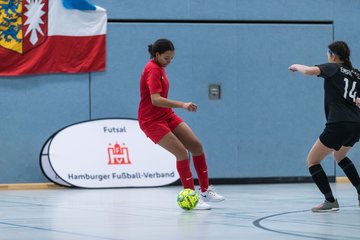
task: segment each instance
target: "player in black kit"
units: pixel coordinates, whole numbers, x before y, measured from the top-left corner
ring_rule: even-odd
[[[324,93],[325,113],[327,122],[325,128],[309,152],[307,158],[307,163],[312,177],[317,186],[325,197],[324,202],[312,208],[313,212],[335,211],[339,210],[338,200],[334,198],[327,176],[320,163],[328,154],[333,153],[335,159],[338,164],[343,170],[350,181],[357,191],[360,207],[360,179],[357,171],[353,163],[346,155],[349,151],[360,138],[360,109],[355,102],[359,102],[357,95],[360,83],[360,74],[358,70],[353,68],[350,58],[350,50],[347,44],[342,41],[336,41],[328,46],[327,58],[329,63],[322,64],[314,66],[308,66],[297,64],[293,64],[288,69],[294,72],[298,71],[306,75],[315,75],[324,78]]]

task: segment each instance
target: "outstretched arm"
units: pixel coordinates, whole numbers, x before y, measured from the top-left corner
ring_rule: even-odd
[[[197,108],[197,105],[191,102],[184,102],[173,100],[168,99],[163,97],[158,93],[154,93],[156,94],[151,94],[151,100],[153,105],[158,107],[173,108],[182,108],[187,110],[191,112],[196,112]]]
[[[316,66],[312,66],[312,67],[304,65],[296,64],[294,64],[289,67],[289,70],[294,72],[298,71],[304,74],[305,75],[320,75],[320,68]]]

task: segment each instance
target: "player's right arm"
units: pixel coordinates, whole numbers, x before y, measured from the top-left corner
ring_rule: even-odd
[[[304,74],[305,75],[320,75],[320,68],[317,66],[309,66],[298,64],[294,64],[289,67],[289,70],[294,72],[298,71]]]
[[[156,94],[151,94],[151,101],[153,105],[158,107],[173,108],[182,108],[187,110],[191,112],[196,112],[197,108],[197,105],[191,102],[183,102],[175,100],[168,99],[161,96],[160,93],[154,93]]]

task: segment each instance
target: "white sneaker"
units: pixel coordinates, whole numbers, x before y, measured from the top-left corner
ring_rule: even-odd
[[[201,198],[200,196],[197,204],[194,209],[195,210],[210,210],[211,208],[211,206],[203,201]]]
[[[199,194],[201,199],[206,202],[220,202],[225,200],[226,199],[222,196],[216,193],[214,188],[213,186],[209,186],[207,190],[208,191],[202,192],[199,189]]]

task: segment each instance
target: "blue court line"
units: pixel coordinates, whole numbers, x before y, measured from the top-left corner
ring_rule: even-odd
[[[256,227],[266,231],[282,234],[298,237],[313,239],[325,240],[329,240],[329,237],[319,237],[313,236],[297,233],[288,233],[290,232],[276,230],[265,227],[261,224],[261,221],[274,217],[288,214],[306,212],[310,212],[310,210],[300,210],[296,211],[292,211],[279,213],[267,216],[257,219],[254,222],[253,220],[253,225]],[[354,207],[352,206],[347,206],[350,207]]]
[[[9,223],[0,221],[0,225],[3,225],[15,227],[26,228],[34,230],[46,231],[51,232],[66,234],[75,236],[93,238],[93,239],[110,240],[123,240],[125,239],[113,238],[108,238],[99,236],[84,234],[72,232],[57,230],[45,228],[39,227],[34,227],[25,225]]]
[[[50,207],[54,207],[53,205],[49,205],[37,203],[33,203],[25,202],[14,201],[0,200],[0,202],[5,203],[13,204],[24,205],[37,206]]]
[[[109,238],[98,236],[86,234],[77,233],[73,232],[57,230],[39,227],[34,227],[25,225],[9,223],[7,222],[1,222],[0,220],[0,225],[12,226],[13,227],[26,228],[34,230],[46,231],[51,232],[66,234],[75,236],[93,238],[93,239],[110,240],[123,240],[125,239],[115,238]],[[34,206],[50,207],[50,208],[55,206],[52,205],[43,204],[37,203],[32,203],[26,202],[12,201],[0,200],[0,202],[12,204],[18,204]]]

